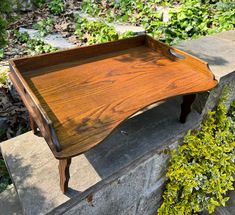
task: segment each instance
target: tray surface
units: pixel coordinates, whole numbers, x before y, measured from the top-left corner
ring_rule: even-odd
[[[138,46],[116,51],[85,59],[53,65],[31,70],[20,71],[22,76],[46,113],[52,122],[59,141],[62,147],[59,157],[68,157],[83,153],[103,140],[116,127],[127,118],[146,106],[169,97],[196,92],[203,91],[210,89],[216,85],[213,75],[187,63],[184,59],[172,59],[144,44]]]

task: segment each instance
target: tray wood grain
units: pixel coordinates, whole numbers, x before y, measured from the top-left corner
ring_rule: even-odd
[[[207,63],[181,51],[170,47],[144,35],[137,37],[96,45],[27,58],[18,59],[11,61],[11,72],[10,77],[29,111],[39,128],[56,158],[61,159],[75,156],[88,150],[101,142],[120,124],[138,111],[155,102],[171,97],[209,90],[216,86],[217,82],[208,67]]]

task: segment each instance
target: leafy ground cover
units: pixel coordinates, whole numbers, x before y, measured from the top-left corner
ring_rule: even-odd
[[[231,1],[221,0],[216,1],[186,0],[182,1],[184,3],[178,3],[181,1],[172,0],[161,1],[157,0],[152,0],[148,1],[142,0],[133,1],[127,0],[114,1],[110,0],[108,1],[84,0],[82,4],[82,10],[94,16],[102,17],[109,21],[114,21],[129,22],[136,25],[141,25],[145,28],[147,33],[161,40],[170,44],[178,43],[179,41],[191,38],[198,38],[198,37],[235,28],[235,2]]]
[[[103,22],[99,21],[89,21],[85,18],[78,16],[77,15],[76,20],[76,29],[75,33],[80,39],[85,44],[93,44],[105,42],[112,41],[119,39],[126,38],[136,35],[136,34],[130,31],[128,31],[122,34],[118,34],[115,29],[114,27],[110,26]]]

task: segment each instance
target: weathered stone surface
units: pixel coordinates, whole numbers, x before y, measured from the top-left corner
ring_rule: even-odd
[[[228,201],[226,205],[226,211],[230,213],[230,215],[231,215],[235,214],[235,190],[231,191],[230,190],[228,194],[230,198]],[[226,213],[225,215],[227,215]]]
[[[43,37],[44,42],[49,44],[54,47],[60,49],[74,48],[77,46],[73,44],[68,41],[59,34],[51,34],[47,35],[44,39]]]
[[[40,34],[38,30],[32,29],[28,29],[21,27],[19,29],[20,34],[21,33],[25,33],[25,32],[29,34],[30,38],[39,38],[40,36]]]
[[[204,105],[202,117],[204,115],[211,109],[216,105],[223,89],[226,85],[230,90],[229,97],[227,101],[227,107],[235,97],[235,41],[234,37],[235,33],[235,30],[233,30],[210,36],[203,37],[198,39],[185,41],[178,45],[177,48],[185,51],[209,63],[210,68],[219,82],[218,86],[210,92],[208,99],[206,93],[199,94],[200,99],[196,101],[194,105],[198,105],[197,110],[201,109]]]
[[[1,144],[2,153],[7,164],[11,176],[14,180],[14,183],[18,192],[19,198],[22,204],[24,214],[30,214],[34,215],[39,214],[44,214],[59,205],[96,183],[100,180],[100,178],[89,163],[86,158],[82,155],[73,159],[73,162],[71,166],[71,171],[70,190],[67,196],[62,194],[59,188],[58,161],[53,156],[43,138],[35,136],[30,132]],[[78,174],[83,179],[78,182]]]
[[[14,186],[13,188],[13,184],[12,186],[8,188],[8,189],[1,193],[0,194],[0,214],[3,215],[23,215],[19,200],[19,199],[16,192]]]
[[[208,36],[193,40],[189,40],[181,43],[177,47],[209,63],[209,66],[215,75],[216,79],[218,80],[234,71],[235,71],[235,40],[234,38],[235,30],[231,31],[225,32],[212,36]]]

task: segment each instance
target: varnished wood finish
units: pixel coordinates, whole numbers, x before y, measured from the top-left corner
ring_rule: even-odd
[[[191,107],[194,101],[195,101],[196,95],[197,94],[191,94],[187,95],[184,95],[183,97],[183,101],[181,105],[181,110],[180,121],[181,123],[185,123],[186,121],[186,119],[188,115],[191,111]]]
[[[68,185],[70,177],[69,167],[70,167],[71,162],[71,158],[69,158],[65,159],[59,160],[59,164],[58,166],[60,177],[60,187],[62,192],[65,193],[66,193],[68,189]]]
[[[170,47],[147,36],[138,36],[138,37],[97,45],[90,46],[49,54],[28,58],[19,59],[11,61],[12,69],[11,78],[13,82],[38,126],[42,132],[56,158],[63,158],[72,157],[84,152],[98,144],[111,133],[111,131],[127,118],[141,109],[153,103],[170,97],[209,90],[218,84],[206,63],[179,50],[173,49],[178,54],[183,56],[181,60],[170,52]]]

